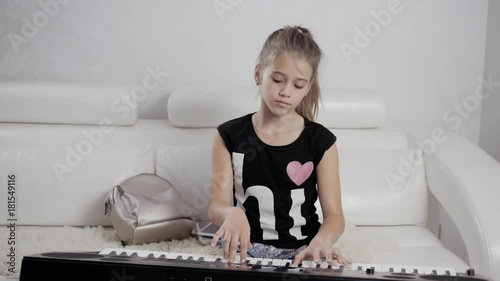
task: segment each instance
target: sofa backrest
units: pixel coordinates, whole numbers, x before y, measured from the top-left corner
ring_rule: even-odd
[[[427,191],[421,150],[410,148],[406,135],[403,131],[383,125],[385,110],[381,96],[373,91],[363,90],[345,90],[334,92],[323,93],[323,102],[320,107],[318,122],[330,129],[337,137],[343,207],[347,223],[359,225],[397,225],[422,224],[426,222],[427,206]],[[177,187],[184,200],[181,204],[188,214],[207,220],[207,208],[210,200],[211,152],[212,138],[209,142],[196,145],[172,145],[164,142],[158,149],[155,172]],[[212,91],[196,89],[183,89],[173,93],[170,97],[168,107],[171,124],[178,127],[191,128],[192,132],[206,128],[214,128],[226,120],[257,110],[260,102],[251,91]],[[316,205],[322,218],[319,200]],[[195,117],[202,109],[203,115]],[[233,110],[225,111],[225,107]]]
[[[182,205],[187,214],[206,219],[211,171],[211,148],[217,125],[221,122],[257,109],[258,100],[252,91],[218,92],[209,94],[198,89],[185,89],[172,93],[168,102],[169,116],[172,120],[160,120],[136,119],[135,111],[131,110],[124,127],[119,122],[101,126],[99,120],[114,117],[102,107],[92,109],[91,101],[85,103],[86,119],[75,120],[73,115],[57,115],[57,110],[52,110],[47,118],[45,110],[29,112],[29,120],[0,119],[0,177],[0,181],[15,187],[17,225],[111,225],[109,220],[104,214],[104,202],[111,187],[138,173],[156,173],[172,183],[183,197]],[[342,200],[347,222],[352,224],[371,225],[419,224],[426,221],[427,203],[424,168],[419,162],[420,152],[409,147],[405,132],[382,125],[385,113],[380,96],[370,91],[342,91],[323,94],[323,101],[318,121],[331,129],[338,138]],[[25,102],[40,101],[49,87],[30,87],[30,91],[23,92]],[[82,95],[82,87],[72,90],[66,85],[66,91],[55,91],[48,97],[53,101],[58,100],[57,95],[72,95],[76,97]],[[121,93],[115,90],[108,93],[108,100],[121,100]],[[10,113],[4,116],[22,118],[22,110],[16,114]],[[0,208],[7,209],[6,200],[0,200]],[[208,100],[220,106],[216,108],[208,106]],[[22,107],[31,110],[33,104]],[[0,90],[0,101],[5,97]],[[48,120],[41,124],[35,120]],[[16,180],[8,181],[13,174]],[[38,98],[29,99],[30,94]]]

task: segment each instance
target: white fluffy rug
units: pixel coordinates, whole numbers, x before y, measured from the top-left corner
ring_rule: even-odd
[[[23,256],[38,253],[57,251],[72,251],[77,252],[100,251],[105,248],[122,248],[121,243],[113,228],[105,227],[39,227],[17,226],[16,231],[16,262],[14,274],[8,271],[8,258],[9,248],[8,239],[9,231],[7,227],[2,226],[0,232],[0,276],[19,276]],[[364,262],[371,259],[376,253],[392,250],[398,247],[397,243],[385,236],[366,232],[359,228],[347,227],[335,246],[339,248],[347,259],[352,262]],[[211,254],[221,254],[220,250],[201,244],[194,238],[176,241],[165,241],[147,244],[122,247],[128,249],[153,250],[157,251]]]

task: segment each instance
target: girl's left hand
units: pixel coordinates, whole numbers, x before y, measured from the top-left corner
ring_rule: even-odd
[[[326,243],[319,241],[315,241],[314,238],[309,245],[303,250],[298,254],[294,257],[293,265],[296,266],[300,264],[304,260],[310,259],[312,256],[312,260],[317,263],[320,263],[320,259],[321,257],[325,258],[328,263],[331,264],[333,263],[333,260],[337,260],[338,263],[343,265],[346,269],[350,268],[349,262],[343,256],[339,249],[334,248]]]

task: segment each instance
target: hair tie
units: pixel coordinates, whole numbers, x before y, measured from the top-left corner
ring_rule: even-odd
[[[299,28],[297,28],[298,32],[303,33],[303,31]]]

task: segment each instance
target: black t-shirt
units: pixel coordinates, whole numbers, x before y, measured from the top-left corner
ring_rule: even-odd
[[[292,143],[282,146],[274,146],[268,145],[259,139],[252,125],[252,113],[226,122],[218,126],[218,130],[232,158],[234,185],[234,204],[244,210],[249,221],[251,232],[250,238],[252,243],[256,242],[271,245],[280,248],[297,248],[310,242],[317,233],[321,225],[314,205],[318,196],[316,184],[316,168],[325,153],[336,141],[336,136],[322,125],[304,118],[304,128],[299,137]]]

